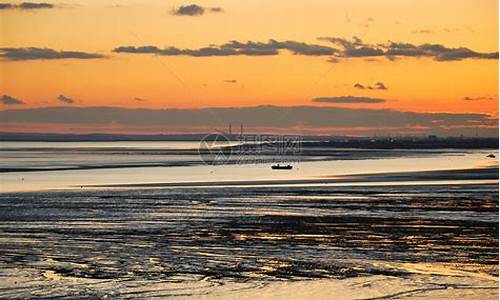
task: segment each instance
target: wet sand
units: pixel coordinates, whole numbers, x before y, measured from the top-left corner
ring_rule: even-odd
[[[298,300],[308,299],[363,300],[402,299],[422,299],[426,300],[447,299],[456,299],[475,300],[498,299],[498,282],[493,279],[483,279],[472,276],[454,276],[435,274],[416,274],[405,277],[399,277],[379,275],[351,278],[341,280],[323,279],[276,281],[238,281],[224,282],[215,280],[176,278],[178,280],[159,281],[146,285],[142,282],[137,281],[117,282],[113,280],[102,280],[78,278],[66,278],[49,272],[43,273],[44,279],[38,280],[39,290],[33,290],[30,296],[23,293],[24,287],[32,287],[33,283],[30,279],[31,274],[17,271],[16,275],[12,275],[0,284],[2,291],[2,296],[14,299],[52,299],[59,298],[82,299],[187,299],[237,299],[241,300],[266,299],[273,300],[277,299]],[[77,291],[66,297],[61,292],[55,297],[53,291],[55,286],[68,290]]]
[[[322,187],[276,186],[211,188],[207,187],[187,187],[78,190],[2,194],[0,205],[0,298],[28,299],[33,298],[97,298],[144,299],[173,297],[181,299],[389,299],[498,299],[498,184],[477,184],[354,186]]]

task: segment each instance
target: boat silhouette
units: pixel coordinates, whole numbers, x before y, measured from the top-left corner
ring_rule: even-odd
[[[293,168],[293,166],[289,165],[284,165],[276,164],[278,165],[274,165],[270,168],[274,169],[281,170],[289,170]]]

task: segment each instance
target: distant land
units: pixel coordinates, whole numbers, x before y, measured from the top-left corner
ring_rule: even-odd
[[[499,149],[499,141],[498,137],[440,137],[432,135],[428,136],[377,137],[352,137],[330,136],[301,136],[305,147],[326,147],[349,148],[382,149],[442,149],[446,148],[453,149]],[[98,142],[131,141],[199,141],[208,135],[206,134],[153,135],[104,134],[66,134],[44,133],[0,133],[0,142],[5,141],[59,142]],[[237,141],[240,137],[237,135],[226,135],[228,140]]]

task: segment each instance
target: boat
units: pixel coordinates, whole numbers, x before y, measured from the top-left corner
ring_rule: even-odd
[[[493,158],[497,157],[493,154],[490,154],[486,156],[489,158]]]
[[[270,168],[277,170],[290,170],[294,167],[291,165],[284,165],[276,164],[278,165],[274,165]]]

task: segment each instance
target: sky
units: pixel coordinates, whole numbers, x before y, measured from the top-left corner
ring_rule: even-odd
[[[220,0],[174,1],[104,0],[27,2],[3,0],[0,4],[0,108],[2,117],[0,131],[15,132],[44,132],[197,133],[214,129],[230,122],[246,122],[250,130],[272,132],[291,130],[295,133],[344,135],[406,134],[474,135],[478,127],[484,135],[498,135],[498,1],[480,0],[404,0],[301,0],[248,1]],[[287,122],[268,124],[259,116],[262,106]],[[159,120],[152,125],[144,120],[149,113],[159,114]],[[177,111],[188,119],[176,122],[167,121]],[[102,116],[92,114],[92,123],[84,118],[100,107]],[[75,118],[62,117],[60,113],[73,113]],[[135,123],[123,114],[134,114]],[[188,121],[195,114],[199,120]]]

